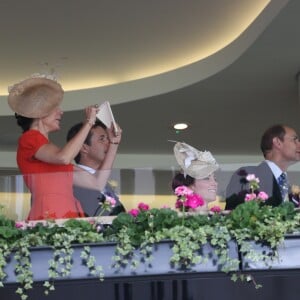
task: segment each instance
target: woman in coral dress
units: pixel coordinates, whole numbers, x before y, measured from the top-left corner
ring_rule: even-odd
[[[60,84],[52,77],[39,76],[35,76],[24,80],[16,84],[9,90],[8,103],[15,113],[18,125],[22,128],[23,133],[19,139],[17,153],[17,163],[32,196],[31,203],[31,209],[27,220],[53,219],[60,218],[83,217],[83,211],[78,200],[74,198],[72,185],[75,178],[73,171],[77,171],[77,167],[72,164],[74,158],[81,148],[91,128],[95,122],[97,113],[99,109],[98,105],[90,106],[85,109],[86,121],[80,131],[63,147],[59,147],[49,141],[49,133],[56,131],[60,129],[60,123],[63,113],[59,106],[63,98],[63,90]],[[107,162],[103,164],[104,170],[93,175],[88,173],[80,182],[75,182],[75,184],[90,188],[102,190],[106,183],[115,153],[108,153]]]
[[[69,218],[80,217],[84,216],[80,203],[74,198],[72,190],[73,180],[73,164],[62,165],[44,162],[35,158],[35,153],[44,145],[49,143],[48,139],[37,130],[28,130],[19,139],[17,154],[17,163],[24,177],[25,182],[32,194],[32,206],[28,218],[30,220],[44,219]]]

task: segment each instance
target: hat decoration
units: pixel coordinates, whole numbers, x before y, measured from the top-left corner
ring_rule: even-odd
[[[181,142],[177,142],[174,147],[174,151],[175,157],[179,165],[183,169],[184,176],[188,175],[196,179],[203,179],[207,177],[216,171],[219,167],[216,161],[212,155],[209,151],[200,151],[189,145],[185,143]]]
[[[19,82],[8,88],[9,93],[8,98],[8,103],[12,110],[16,113],[22,116],[30,118],[40,118],[46,116],[57,106],[62,102],[64,92],[61,86],[57,81],[55,76],[52,74],[45,74],[35,73],[28,78]]]

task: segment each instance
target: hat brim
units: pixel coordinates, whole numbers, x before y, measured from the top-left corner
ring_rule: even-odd
[[[60,84],[53,80],[45,78],[30,78],[22,81],[14,85],[11,89],[8,96],[8,103],[11,109],[16,113],[25,117],[32,118],[39,118],[47,116],[52,110],[60,104],[63,98],[64,92]]]

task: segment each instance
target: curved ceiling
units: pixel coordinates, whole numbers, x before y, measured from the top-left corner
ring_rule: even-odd
[[[298,92],[295,76],[299,69],[300,57],[299,24],[300,0],[194,0],[188,1],[176,0],[154,1],[138,0],[125,1],[107,0],[49,1],[41,0],[11,1],[0,1],[0,20],[1,48],[0,89],[2,94],[6,93],[7,86],[36,72],[55,70],[66,92],[62,107],[65,111],[61,133],[54,133],[53,140],[63,144],[68,127],[83,119],[82,110],[86,105],[107,100],[111,101],[116,119],[123,129],[123,138],[119,154],[172,154],[172,146],[167,140],[183,140],[200,149],[210,150],[214,154],[235,154],[260,155],[258,144],[261,132],[272,123],[285,122],[300,130]],[[0,140],[1,151],[15,151],[19,131],[3,94],[0,98]],[[192,125],[189,130],[177,135],[171,128],[171,124],[178,121],[188,121]]]
[[[141,0],[123,1],[102,1],[96,0],[60,1],[59,4],[55,1],[28,0],[24,1],[13,0],[0,3],[0,32],[2,39],[0,63],[2,67],[0,74],[0,94],[6,95],[8,86],[36,72],[56,72],[65,90],[70,91],[112,85],[145,78],[172,71],[202,60],[216,53],[234,41],[249,27],[268,4],[277,6],[280,1],[258,0],[244,1],[236,0],[184,1],[180,0],[154,1]]]

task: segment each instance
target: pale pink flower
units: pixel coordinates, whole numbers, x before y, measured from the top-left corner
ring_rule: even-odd
[[[111,207],[115,207],[116,203],[116,200],[113,198],[109,196],[106,196],[106,200]]]
[[[264,201],[268,199],[269,198],[268,194],[262,191],[258,193],[260,194],[257,195],[257,199],[258,198]]]
[[[138,213],[139,215],[139,210],[137,209],[132,209],[129,211],[127,212],[134,217],[137,217]]]
[[[182,185],[183,186],[179,186],[175,189],[174,193],[175,191],[175,195],[180,196],[184,196],[193,194],[193,191],[187,187]]]
[[[165,209],[169,209],[171,208],[167,205],[164,205],[160,208]]]
[[[260,182],[259,179],[260,178],[255,177],[255,174],[250,174],[246,176],[246,180],[249,182],[254,181],[258,183]]]
[[[246,203],[248,201],[251,201],[257,198],[257,195],[254,193],[249,193],[251,194],[246,194],[245,199]]]
[[[146,211],[149,210],[149,205],[141,202],[141,203],[138,204],[138,209],[142,211]]]

